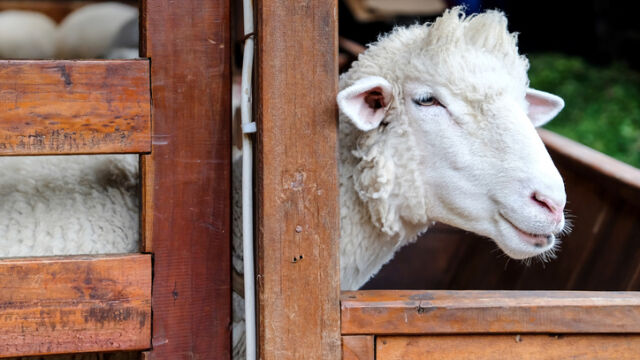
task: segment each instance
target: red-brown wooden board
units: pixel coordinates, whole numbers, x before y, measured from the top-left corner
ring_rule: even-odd
[[[142,350],[150,347],[151,316],[151,255],[80,256],[5,260],[0,260],[0,338],[0,357],[123,350]]]
[[[636,360],[640,351],[640,335],[563,335],[555,336],[522,334],[524,335],[495,335],[483,336],[479,335],[463,336],[421,336],[399,337],[378,337],[376,343],[376,360],[497,360],[546,360],[569,359],[592,360],[612,359],[619,360]]]
[[[231,90],[229,1],[225,0],[142,0],[141,55],[151,58],[151,85],[153,96],[153,142],[151,155],[146,155],[143,161],[144,193],[143,206],[145,238],[145,251],[152,251],[154,255],[153,308],[153,328],[152,349],[147,355],[147,359],[228,359],[230,355],[230,210]]]
[[[339,303],[339,197],[337,169],[337,109],[335,101],[338,80],[337,45],[337,1],[300,2],[285,0],[265,0],[257,3],[257,61],[256,98],[258,132],[257,137],[257,248],[259,311],[259,345],[261,358],[267,360],[298,359],[313,359],[336,360],[340,358]]]
[[[375,334],[441,334],[466,333],[640,333],[640,293],[636,292],[500,291],[431,291],[372,290],[344,292],[342,296],[342,335]]]
[[[0,155],[96,154],[101,153],[141,153],[150,151],[150,107],[149,64],[148,60],[68,61],[17,61],[5,60],[0,62]]]

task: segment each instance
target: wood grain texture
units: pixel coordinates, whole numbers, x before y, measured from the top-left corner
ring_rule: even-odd
[[[627,360],[637,359],[640,352],[640,335],[564,335],[556,336],[528,334],[524,335],[496,335],[482,336],[478,335],[462,336],[377,337],[377,360],[426,360],[430,359],[445,360],[552,360],[563,359],[586,360],[606,359]]]
[[[373,335],[352,335],[350,336],[342,336],[342,360],[375,360],[375,339]]]
[[[266,0],[257,2],[257,94],[255,98],[258,118],[257,155],[257,236],[259,316],[259,345],[261,359],[339,359],[341,354],[339,292],[339,195],[337,169],[337,107],[335,101],[338,78],[337,47],[337,1],[308,1]]]
[[[45,14],[57,22],[62,21],[67,14],[83,6],[100,2],[101,1],[81,0],[0,0],[0,11],[7,10],[24,10],[40,12]],[[132,0],[117,0],[115,1],[135,6],[137,6],[138,1]]]
[[[0,338],[0,357],[123,350],[138,350],[148,348],[151,328],[151,255],[80,256],[5,260],[0,260]]]
[[[150,151],[150,107],[149,64],[148,60],[111,60],[107,61],[0,61],[0,155],[92,154],[103,153],[140,153]]]
[[[153,253],[153,235],[154,223],[153,202],[154,180],[154,162],[150,154],[144,154],[139,156],[140,183],[141,194],[140,219],[141,238],[140,245],[140,251],[144,253]]]
[[[370,291],[344,292],[342,296],[342,335],[373,334],[443,334],[466,333],[610,333],[627,333],[640,332],[640,293],[635,292],[497,291]]]
[[[228,359],[230,355],[231,280],[230,269],[230,207],[231,93],[229,0],[180,0],[179,5],[173,0],[142,1],[141,55],[151,58],[151,84],[153,96],[153,142],[151,155],[144,158],[142,173],[146,177],[143,203],[146,225],[142,228],[152,233],[152,244],[146,239],[147,247],[154,255],[153,310],[153,330],[152,347],[148,359]]]

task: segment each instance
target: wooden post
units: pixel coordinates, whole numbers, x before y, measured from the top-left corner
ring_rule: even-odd
[[[257,60],[256,103],[258,119],[257,154],[257,226],[259,341],[260,359],[339,359],[341,355],[339,292],[339,195],[337,171],[337,112],[335,101],[338,78],[337,45],[337,4],[335,0],[317,1],[262,0],[257,2]]]
[[[152,294],[153,321],[151,351],[146,355],[148,359],[230,359],[230,353],[230,160],[231,139],[230,120],[230,63],[229,0],[142,0],[142,56],[151,58],[152,118],[153,123],[152,154],[143,159],[144,189],[144,229],[146,233],[144,250],[154,253],[154,274]]]

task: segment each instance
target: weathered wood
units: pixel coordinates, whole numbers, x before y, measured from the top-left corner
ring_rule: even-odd
[[[154,224],[153,201],[154,179],[154,162],[150,154],[140,155],[139,163],[141,187],[141,205],[140,224],[141,234],[140,251],[144,253],[151,253],[153,250],[153,234]]]
[[[344,292],[342,296],[342,335],[373,334],[442,334],[465,333],[610,333],[625,333],[640,332],[640,293],[635,292],[497,291],[360,291],[356,292]]]
[[[342,360],[375,360],[375,339],[373,335],[353,335],[351,336],[342,336]]]
[[[478,335],[462,336],[377,337],[377,348],[376,360],[421,360],[426,359],[449,360],[493,360],[497,359],[538,360],[577,359],[588,360],[605,359],[628,360],[637,359],[640,352],[640,335],[562,335],[556,336],[528,335],[498,335],[482,336]]]
[[[258,118],[257,171],[257,213],[259,321],[259,345],[261,359],[340,359],[339,302],[339,197],[337,169],[337,112],[335,100],[338,79],[337,44],[337,1],[295,2],[284,0],[265,0],[257,3],[257,94],[255,98]]]
[[[40,12],[45,14],[57,22],[62,21],[67,14],[83,6],[100,2],[101,1],[91,0],[0,0],[0,11],[7,10],[24,10]],[[139,3],[135,0],[116,0],[116,1],[135,6]]]
[[[148,348],[151,328],[151,255],[82,256],[0,260],[0,349],[0,357],[123,350],[138,350]]]
[[[150,151],[150,107],[149,64],[148,60],[111,60],[107,61],[0,61],[0,155],[92,154],[101,153],[140,153]]]
[[[230,263],[230,211],[231,89],[229,0],[180,0],[179,5],[173,0],[142,1],[141,56],[151,57],[151,84],[153,95],[153,137],[152,154],[144,157],[142,173],[149,178],[144,180],[144,222],[146,250],[152,250],[154,255],[153,312],[153,340],[148,359],[229,359],[230,353],[231,268]]]

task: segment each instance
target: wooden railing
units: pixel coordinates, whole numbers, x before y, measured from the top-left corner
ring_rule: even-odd
[[[632,359],[640,350],[640,292],[488,291],[390,291],[342,292],[342,307],[343,359],[489,359],[543,359],[566,358],[587,354],[589,359]]]

